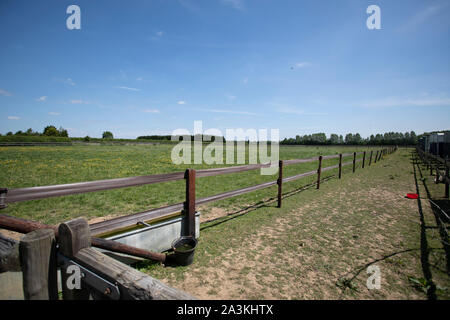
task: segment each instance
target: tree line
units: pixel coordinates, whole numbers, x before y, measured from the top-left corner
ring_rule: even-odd
[[[279,142],[280,144],[289,145],[416,145],[418,140],[417,134],[413,131],[403,133],[399,132],[389,132],[382,134],[373,134],[366,138],[362,138],[359,133],[349,133],[345,135],[332,134],[327,138],[326,133],[316,133],[308,135],[298,135],[294,138],[286,138]]]
[[[54,126],[52,125],[48,125],[50,126],[46,126],[42,132],[35,131],[31,128],[25,131],[20,130],[15,133],[11,132],[11,131],[6,133],[5,135],[8,136],[41,136],[62,137],[68,137],[68,131],[65,129],[61,127],[58,129]],[[0,132],[0,136],[2,135]]]

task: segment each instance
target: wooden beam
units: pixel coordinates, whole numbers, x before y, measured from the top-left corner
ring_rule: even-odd
[[[89,227],[86,220],[80,218],[61,224],[59,228],[61,254],[81,265],[88,270],[98,275],[102,278],[118,286],[120,293],[120,299],[152,300],[159,299],[163,300],[172,299],[195,299],[195,298],[183,292],[168,286],[161,282],[102,253],[90,247],[90,234]],[[81,290],[70,290],[64,287],[67,285],[63,278],[63,290],[64,298],[87,299],[89,290],[83,290],[86,286],[82,285]],[[107,297],[106,291],[103,295]]]
[[[73,259],[78,252],[82,249],[91,247],[91,238],[88,222],[82,218],[76,218],[78,219],[71,220],[65,223],[60,224],[58,229],[59,233],[58,241],[60,253],[69,259]],[[75,277],[81,275],[81,270],[72,270],[67,267],[63,267],[61,270],[63,297],[64,300],[89,300],[90,294],[89,288],[81,282],[81,278],[77,280]],[[79,285],[77,288],[77,281]]]
[[[23,276],[23,288],[25,300],[58,300],[57,281],[56,245],[54,231],[51,229],[40,229],[29,233],[22,237],[19,247],[20,255],[20,259]]]

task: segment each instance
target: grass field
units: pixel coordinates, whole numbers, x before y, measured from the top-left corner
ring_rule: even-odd
[[[171,159],[172,145],[98,146],[83,146],[0,147],[0,187],[17,188],[68,183],[182,171],[189,167],[194,169],[227,166],[222,164],[212,166],[204,165],[173,165]],[[10,204],[2,213],[14,216],[36,220],[46,223],[55,224],[81,215],[89,219],[97,217],[123,215],[184,201],[184,181],[177,181],[145,186],[120,189]],[[203,197],[268,181],[276,180],[277,176],[262,176],[258,170],[240,173],[197,179],[197,197]],[[321,155],[326,155],[363,150],[363,147],[319,147],[305,146],[285,147],[281,146],[280,151],[280,159],[306,158]],[[214,207],[236,209],[244,205],[257,203],[263,199],[276,195],[276,186],[268,189],[214,203]],[[286,167],[284,177],[316,169],[318,163],[308,163]],[[304,183],[308,179],[285,184],[285,191],[293,190]],[[337,164],[337,159],[324,161],[323,166]],[[336,172],[327,172],[325,176]],[[351,157],[343,160],[349,161]]]
[[[449,299],[450,279],[448,265],[449,257],[445,250],[436,226],[436,220],[431,205],[427,199],[426,188],[432,198],[443,206],[448,200],[443,200],[443,185],[435,185],[425,169],[412,166],[410,150],[402,149],[369,168],[344,175],[341,180],[332,179],[322,184],[319,191],[314,188],[300,189],[285,196],[282,209],[276,208],[275,201],[266,201],[256,206],[235,211],[226,209],[220,218],[201,224],[201,233],[194,263],[187,267],[165,267],[159,264],[141,263],[139,269],[178,288],[205,299],[439,299]],[[366,268],[371,265],[379,267],[381,278],[381,289],[371,291],[365,286],[369,275]],[[406,193],[420,193],[420,201],[405,198]]]
[[[237,197],[212,203],[198,208],[201,213],[201,231],[194,263],[187,267],[173,267],[147,262],[136,265],[138,269],[200,298],[213,299],[450,299],[449,255],[442,243],[435,216],[436,210],[426,198],[430,198],[448,211],[448,200],[442,198],[444,186],[434,184],[425,167],[413,165],[411,158],[411,149],[401,149],[383,160],[362,170],[359,162],[356,173],[351,173],[351,166],[346,167],[341,180],[333,178],[321,184],[321,190],[306,186],[315,180],[315,176],[283,184],[284,197],[282,209],[276,208],[276,186]],[[153,146],[116,146],[14,147],[0,148],[0,187],[14,188],[181,171],[189,166],[174,166],[170,159],[171,145]],[[184,200],[184,182],[179,181],[152,185],[10,204],[2,213],[54,224],[79,216],[92,218],[127,214]],[[197,179],[197,197],[202,197],[267,181],[275,180],[277,176],[261,176],[258,171]],[[280,159],[291,159],[358,151],[355,147],[297,147],[280,147]],[[381,273],[381,290],[369,290],[366,286],[368,265],[378,266]],[[285,167],[285,177],[318,168],[316,162]],[[418,192],[421,197],[420,201],[404,199],[405,193]],[[324,161],[324,166],[335,164],[336,160]],[[325,179],[337,171],[333,170],[323,175]],[[195,169],[209,167],[196,164]]]

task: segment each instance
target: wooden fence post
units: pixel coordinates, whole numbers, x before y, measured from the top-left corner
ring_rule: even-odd
[[[320,179],[321,175],[322,161],[322,156],[319,156],[319,164],[317,172],[318,177],[317,178],[317,189],[321,188],[320,187]]]
[[[379,151],[377,149],[377,151],[374,162],[375,164],[377,161]]]
[[[191,169],[187,169],[185,173],[186,185],[186,200],[184,204],[184,208],[185,214],[187,218],[187,235],[195,237],[195,209],[196,211],[195,204],[196,201],[195,196],[196,196],[195,191],[195,170]]]
[[[366,151],[364,151],[363,155],[363,159],[362,168],[366,167],[365,166]]]
[[[355,172],[356,160],[356,152],[354,152],[353,157],[353,174]]]
[[[58,230],[58,234],[59,250],[62,255],[69,259],[71,259],[82,249],[91,247],[91,238],[89,226],[86,220],[82,218],[76,218],[78,219],[71,220],[65,223],[60,224]],[[71,282],[74,284],[72,280],[77,280],[73,277],[77,276],[77,270],[68,270],[68,268],[61,268],[62,287],[64,300],[88,300],[90,295],[89,289],[78,278],[81,287],[69,288],[68,284]],[[80,269],[78,274],[82,277]]]
[[[56,248],[55,235],[53,230],[49,229],[41,229],[29,233],[22,237],[19,246],[20,261],[23,274],[23,290],[25,300],[58,300],[57,283],[57,271]]]
[[[282,188],[283,170],[283,162],[281,159],[279,162],[279,177],[277,182],[278,186],[278,208],[281,208],[282,204]]]
[[[371,150],[369,162],[369,166],[371,166],[373,151],[374,150]]]
[[[342,171],[342,154],[339,154],[339,179],[341,179]]]

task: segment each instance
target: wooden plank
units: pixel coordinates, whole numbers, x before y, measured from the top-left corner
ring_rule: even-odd
[[[166,285],[162,282],[126,265],[91,248],[83,248],[75,255],[74,259],[85,267],[117,285],[121,295],[120,299],[127,300],[193,300],[196,298],[184,292]]]
[[[57,287],[57,274],[56,245],[54,231],[51,229],[40,229],[27,234],[21,239],[19,247],[21,265],[23,276],[23,288],[25,300],[58,300]]]
[[[86,220],[80,218],[69,221],[60,225],[59,230],[60,237],[59,240],[61,253],[68,258],[73,260],[90,271],[118,286],[120,291],[120,299],[154,300],[157,299],[194,299],[193,297],[176,289],[170,287],[155,279],[95,250],[90,247],[90,234],[89,227]],[[64,299],[85,299],[89,298],[89,291],[85,285],[78,289],[71,290],[67,288],[65,280],[63,276],[63,291]],[[66,273],[61,270],[62,276]]]
[[[339,157],[339,172],[338,176],[340,180],[341,179],[342,173],[342,154],[340,154]]]
[[[372,160],[373,150],[371,150],[369,162],[369,166],[371,166]]]

